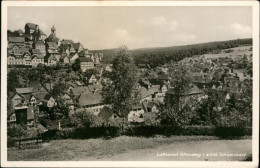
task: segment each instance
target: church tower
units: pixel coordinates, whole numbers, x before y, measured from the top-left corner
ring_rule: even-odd
[[[53,27],[51,29],[52,34],[56,35],[56,29],[53,24]]]

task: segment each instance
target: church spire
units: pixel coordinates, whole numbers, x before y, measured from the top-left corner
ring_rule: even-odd
[[[53,27],[51,29],[52,34],[55,34],[56,30],[56,29],[53,24]]]

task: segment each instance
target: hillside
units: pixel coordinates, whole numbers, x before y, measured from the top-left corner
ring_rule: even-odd
[[[217,52],[220,50],[225,49],[232,48],[245,45],[252,45],[252,38],[248,38],[244,39],[240,39],[224,41],[220,41],[204,43],[195,44],[182,46],[160,47],[152,48],[145,48],[135,49],[131,50],[131,56],[133,56],[136,63],[137,64],[148,64],[153,67],[156,66],[161,65],[170,61],[179,61],[186,57],[190,57],[194,55],[206,54],[212,52]],[[112,60],[113,56],[116,52],[117,49],[106,49],[104,50],[98,50],[98,52],[102,52],[104,55],[104,60],[107,64],[108,63]]]

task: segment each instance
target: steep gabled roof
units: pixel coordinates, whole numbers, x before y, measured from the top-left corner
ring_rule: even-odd
[[[74,56],[79,54],[75,53],[69,53],[71,54],[67,57],[70,59],[74,57]]]
[[[53,33],[49,35],[48,38],[45,39],[46,42],[58,42],[59,41],[59,37],[58,39],[55,34],[53,34]]]
[[[49,93],[33,93],[32,96],[33,94],[38,101],[43,101],[43,100],[46,95],[47,94]]]
[[[45,35],[46,37],[46,35],[40,28],[39,31],[40,36],[41,35]]]
[[[46,42],[46,44],[49,48],[53,48],[58,49],[58,44],[57,46],[56,42]]]
[[[33,43],[36,45],[45,45],[45,43],[41,40],[39,40]]]
[[[148,94],[150,95],[156,93],[154,92],[159,92],[160,88],[160,85],[154,85],[148,89]]]
[[[41,50],[39,49],[33,49],[31,50],[32,54],[41,54]]]
[[[145,87],[141,87],[139,90],[139,95],[140,93],[141,98],[145,98],[145,97],[149,96],[149,94],[146,88]]]
[[[13,54],[16,55],[22,55],[26,53],[29,53],[29,49],[24,47],[18,49],[14,48],[13,50]]]
[[[34,88],[28,87],[26,88],[16,88],[16,92],[20,94],[25,94],[32,93],[33,89]]]
[[[75,95],[79,95],[85,91],[87,89],[84,87],[77,87],[72,89],[72,94]]]
[[[43,97],[43,101],[49,101],[49,100],[52,96],[49,94],[45,94],[44,99]]]
[[[78,60],[79,58],[80,62],[92,62],[94,61],[90,58],[86,57],[79,57]]]
[[[26,23],[25,27],[26,26],[27,26],[31,29],[36,29],[37,27],[37,25],[33,23]]]
[[[63,39],[61,42],[62,45],[72,44],[73,46],[74,42],[71,40]]]
[[[8,40],[9,43],[24,43],[25,42],[25,38],[23,37],[9,37]]]
[[[96,94],[90,93],[83,93],[85,94],[81,94],[79,98],[79,103],[81,106],[90,105],[98,104],[102,103],[103,99],[102,100],[102,95],[99,93],[94,93]]]
[[[46,54],[47,55],[43,58],[46,60],[50,60],[48,59],[52,60],[56,60],[55,56],[52,54],[48,54],[50,53]]]
[[[152,102],[148,102],[147,107],[152,108],[155,104]]]

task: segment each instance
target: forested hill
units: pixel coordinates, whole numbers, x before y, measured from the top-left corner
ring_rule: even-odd
[[[131,54],[134,58],[136,64],[148,64],[152,67],[165,64],[166,63],[172,60],[173,61],[179,61],[186,57],[190,57],[194,55],[198,55],[205,54],[210,52],[214,52],[219,50],[231,48],[236,47],[243,45],[252,45],[252,38],[248,38],[246,39],[240,39],[225,41],[221,41],[204,43],[196,44],[181,46],[165,47],[151,48],[147,48],[137,49],[131,50]],[[104,54],[104,61],[108,63],[112,60],[113,56],[116,51],[116,49],[108,49],[104,50],[98,50]]]

